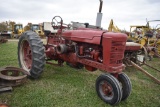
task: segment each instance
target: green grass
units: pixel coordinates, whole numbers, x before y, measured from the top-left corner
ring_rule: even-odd
[[[27,79],[26,83],[20,86],[14,88],[13,92],[8,92],[0,94],[0,104],[5,102],[12,107],[109,107],[111,106],[103,102],[97,95],[95,89],[95,80],[101,73],[100,71],[92,72],[94,73],[88,72],[84,69],[78,70],[64,65],[64,67],[57,67],[49,65],[46,65],[43,73],[39,79],[35,80]],[[152,80],[139,71],[132,67],[130,68],[126,68],[125,73],[130,77],[132,84],[132,92],[128,99],[119,103],[119,104],[114,107],[160,107],[160,85],[157,84]],[[0,67],[10,66],[14,66],[18,67],[17,52],[17,42],[9,42],[4,44],[0,44]],[[160,65],[160,60],[155,58],[152,62],[149,62],[150,65],[154,65],[158,69]],[[147,68],[146,66],[142,66],[144,68],[158,78],[160,78],[160,73]]]

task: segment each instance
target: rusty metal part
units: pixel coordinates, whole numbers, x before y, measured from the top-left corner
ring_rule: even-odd
[[[8,86],[0,86],[0,94],[1,92],[12,91],[12,87]]]
[[[135,62],[130,61],[130,62],[134,67],[138,69],[143,73],[149,77],[157,83],[160,84],[160,80],[159,80],[149,73],[141,67],[134,63]]]
[[[4,68],[0,68],[0,85],[5,86],[16,86],[20,85],[26,81],[27,73],[28,75],[27,71],[24,70],[24,69],[13,67],[6,67]]]

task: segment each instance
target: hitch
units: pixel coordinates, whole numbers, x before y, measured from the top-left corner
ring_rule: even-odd
[[[156,82],[156,83],[160,85],[160,80],[159,80],[145,70],[141,67],[132,61],[128,59],[125,59],[126,61],[130,63],[130,65],[134,66],[135,68],[139,70],[146,75]],[[145,63],[142,63],[153,69],[160,72],[159,70],[153,67],[152,67],[149,65]]]

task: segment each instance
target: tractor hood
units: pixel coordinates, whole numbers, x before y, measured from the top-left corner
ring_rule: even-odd
[[[62,37],[64,37],[66,39],[78,42],[82,42],[94,44],[100,45],[102,38],[103,37],[108,38],[112,38],[113,40],[118,39],[122,39],[126,38],[125,39],[128,37],[124,34],[120,33],[115,33],[109,32],[102,30],[92,29],[86,28],[82,28],[84,29],[72,30],[71,30],[63,32]]]
[[[100,44],[101,37],[104,31],[100,30],[88,29],[87,28],[85,29],[71,30],[63,32],[62,36],[66,39],[79,42],[85,42],[95,44]]]

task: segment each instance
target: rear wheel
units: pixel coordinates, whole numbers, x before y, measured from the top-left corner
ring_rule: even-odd
[[[28,32],[23,33],[19,40],[18,47],[18,59],[20,67],[27,71],[30,76],[34,78],[38,78],[42,72],[44,67],[45,61],[44,49],[43,44],[40,38],[36,33],[31,31],[26,31]]]
[[[96,81],[96,91],[98,95],[103,101],[112,105],[116,104],[121,101],[122,93],[120,85],[117,79],[113,76],[109,74],[103,74],[99,76]]]

